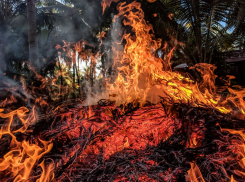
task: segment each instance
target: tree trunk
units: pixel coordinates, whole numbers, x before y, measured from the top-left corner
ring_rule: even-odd
[[[209,21],[208,30],[206,41],[205,47],[204,58],[204,64],[206,61],[207,51],[209,47],[210,39],[210,34],[212,23],[213,16],[215,9],[215,5],[212,7],[211,14]]]
[[[5,54],[5,46],[6,42],[5,38],[6,40],[5,35],[6,35],[4,30],[1,30],[2,36],[0,38],[0,66],[1,64],[0,68],[0,72],[1,70],[4,74],[6,70]]]
[[[72,84],[73,88],[73,99],[76,99],[75,90],[76,90],[75,85],[75,73],[76,75],[75,71],[76,73],[75,64],[73,64],[73,86]]]
[[[75,87],[76,82],[75,84],[76,69],[76,60],[75,49],[72,56],[73,70],[73,71],[72,75],[73,74],[72,76],[73,80],[72,84],[73,90],[73,99],[76,99],[75,90],[76,90]]]
[[[101,49],[101,56],[102,54],[101,58],[102,68],[103,82],[105,78],[105,55],[104,50],[105,52],[105,47],[103,43],[102,42]]]
[[[199,62],[203,62],[202,59],[203,61],[202,52],[202,42],[201,38],[202,40],[201,29],[201,23],[199,17],[199,3],[200,5],[199,1],[197,4],[197,0],[191,0],[191,5],[193,14],[194,22],[194,28],[196,31],[196,35],[195,33],[197,44],[197,48],[198,52]]]
[[[63,96],[63,93],[65,93],[65,88],[63,81],[63,73],[60,61],[60,58],[58,57],[59,71],[60,71],[59,75],[60,75],[61,83],[59,90],[59,101],[62,102],[62,99],[65,100],[65,94]],[[59,76],[57,77],[59,78]]]
[[[79,70],[79,58],[77,55],[76,59],[76,63],[77,63],[75,66],[76,70],[75,68],[77,78],[77,82],[79,89],[78,88],[79,94],[78,98],[79,97],[80,99],[81,95],[81,84]]]
[[[27,4],[27,12],[28,28],[28,34],[29,52],[29,61],[35,68],[38,72],[40,70],[41,66],[38,60],[38,53],[37,36],[37,32],[36,19],[36,15],[35,0],[26,0]]]

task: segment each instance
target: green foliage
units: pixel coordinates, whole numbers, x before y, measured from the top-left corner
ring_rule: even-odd
[[[165,0],[160,1],[174,14],[174,18],[179,25],[178,32],[178,40],[185,44],[185,48],[182,50],[187,58],[194,64],[199,62],[214,63],[213,58],[214,50],[225,51],[231,49],[236,41],[239,34],[241,34],[240,28],[244,19],[244,4],[239,0],[229,1],[231,0],[170,0],[172,1]]]

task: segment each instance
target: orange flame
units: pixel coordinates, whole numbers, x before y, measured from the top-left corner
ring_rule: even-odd
[[[46,168],[43,160],[42,163],[40,165],[42,169],[43,172],[41,176],[36,182],[48,182],[53,180],[54,178],[54,173],[51,172],[54,170],[54,164],[52,163],[47,167]]]
[[[187,173],[186,180],[189,182],[205,182],[205,180],[204,180],[200,170],[196,164],[194,163],[190,163],[191,167],[191,169],[187,171],[188,175]]]
[[[170,61],[172,55],[175,47],[171,48],[169,52],[164,55],[164,60],[156,56],[161,46],[161,40],[155,38],[151,32],[153,32],[152,26],[147,23],[144,19],[144,14],[140,3],[134,2],[130,4],[119,3],[118,7],[119,13],[115,18],[123,18],[123,22],[125,26],[131,26],[134,34],[126,34],[122,37],[127,41],[121,59],[115,59],[114,65],[117,65],[118,75],[113,84],[108,84],[108,94],[113,94],[117,95],[116,100],[116,104],[128,103],[136,100],[143,103],[147,100],[150,100],[152,95],[170,96],[174,102],[189,103],[194,106],[200,106],[216,108],[218,110],[223,113],[227,113],[234,112],[237,108],[244,116],[245,110],[245,104],[243,97],[245,90],[235,90],[228,88],[230,94],[225,98],[221,97],[216,91],[215,81],[216,75],[213,73],[216,67],[212,65],[204,63],[200,63],[194,66],[195,69],[200,72],[203,79],[201,83],[199,84],[192,80],[183,76],[180,74],[171,70]],[[178,45],[177,41],[173,40],[173,45]],[[164,51],[167,52],[166,46],[164,46]]]
[[[109,7],[110,6],[112,2],[117,2],[120,0],[102,0],[101,5],[103,9],[103,15],[106,8],[107,7]]]
[[[158,1],[156,0],[146,0],[151,3]]]
[[[14,178],[14,182],[26,181],[30,175],[31,171],[37,160],[39,160],[42,156],[50,151],[53,145],[51,142],[43,141],[39,139],[44,147],[42,148],[35,144],[31,144],[25,140],[21,142],[17,141],[16,137],[14,134],[18,132],[22,133],[26,132],[29,125],[36,121],[35,110],[35,106],[32,111],[28,116],[27,112],[30,111],[25,107],[20,107],[20,108],[9,113],[2,113],[5,111],[2,109],[0,109],[0,117],[8,119],[3,125],[0,129],[0,139],[5,135],[10,135],[12,138],[10,145],[11,149],[8,153],[4,155],[3,159],[0,159],[0,171],[4,171],[7,170],[11,173]],[[15,122],[14,116],[16,115],[19,119],[23,125],[22,127],[16,130],[12,129]]]
[[[236,149],[235,149],[237,153],[239,153],[241,157],[241,159],[238,164],[242,167],[241,168],[245,170],[245,143],[244,145],[245,140],[245,136],[244,132],[240,131],[241,130],[227,129],[222,129],[221,127],[221,131],[228,131],[229,133],[241,136],[243,139],[243,144],[241,145],[236,144]],[[243,172],[238,170],[234,170],[234,173],[239,175],[240,176],[245,176],[245,172]],[[233,176],[231,176],[231,181],[232,181],[236,182],[235,181],[233,178]]]
[[[231,182],[236,182],[236,179],[235,181],[232,174],[231,176]]]

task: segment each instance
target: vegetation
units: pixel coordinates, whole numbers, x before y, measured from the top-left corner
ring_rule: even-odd
[[[215,49],[221,52],[229,50],[234,48],[234,44],[238,37],[242,32],[240,29],[243,23],[245,14],[244,13],[244,2],[237,0],[233,1],[225,0],[206,0],[202,1],[186,0],[174,0],[170,1],[162,1],[173,13],[176,21],[178,22],[180,28],[176,30],[178,34],[178,40],[186,44],[184,48],[179,50],[192,62],[195,64],[200,62],[207,63],[216,63],[213,59]]]
[[[57,85],[65,86],[68,91],[66,95],[58,98],[62,99],[82,96],[86,85],[93,87],[95,82],[99,82],[102,89],[104,79],[113,74],[112,63],[112,44],[113,14],[117,13],[116,7],[117,3],[112,2],[111,6],[106,8],[103,14],[100,0],[64,0],[60,1],[52,0],[1,0],[0,5],[0,59],[1,69],[8,77],[25,77],[28,83],[32,83],[38,87],[41,83],[35,74],[33,74],[27,61],[33,65],[37,73],[46,78],[56,78]],[[167,41],[170,51],[172,47],[176,47],[172,61],[173,65],[184,63],[191,65],[198,63],[208,63],[224,66],[224,61],[223,52],[234,50],[242,50],[244,46],[245,22],[245,6],[242,0],[158,0],[152,3],[145,0],[141,0],[140,2],[145,13],[145,17],[148,22],[153,25],[156,38],[161,38],[163,44]],[[161,57],[168,53],[159,50]],[[79,60],[85,63],[79,66]],[[62,92],[61,90],[57,88],[57,92]]]

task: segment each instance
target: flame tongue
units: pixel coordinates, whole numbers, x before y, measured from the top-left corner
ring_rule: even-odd
[[[110,6],[112,2],[117,2],[120,0],[102,0],[101,3],[101,5],[103,9],[103,14],[107,6],[108,8]]]
[[[186,180],[189,182],[205,182],[205,180],[203,178],[199,168],[198,167],[195,163],[190,163],[191,167],[192,168],[188,171],[188,175],[186,176]]]
[[[3,113],[4,109],[0,109],[0,118],[8,118],[8,122],[4,123],[5,127],[1,127],[0,134],[0,139],[5,135],[10,135],[12,138],[10,145],[11,149],[8,153],[4,155],[3,159],[0,160],[0,171],[9,170],[14,178],[14,182],[24,181],[28,179],[30,175],[32,169],[37,160],[41,158],[42,156],[50,151],[53,145],[53,143],[40,140],[40,141],[44,147],[43,148],[35,144],[31,144],[27,141],[23,140],[22,142],[17,141],[16,136],[13,134],[19,132],[24,133],[30,124],[35,121],[35,106],[32,111],[28,116],[27,112],[30,111],[25,107],[20,107],[20,108],[9,113]],[[14,117],[16,114],[24,126],[17,130],[13,131],[11,129],[14,123]]]

